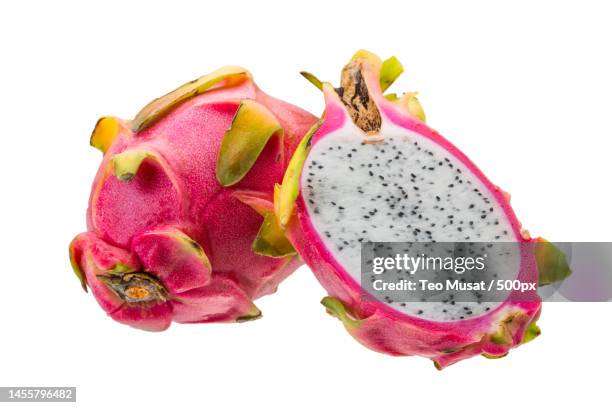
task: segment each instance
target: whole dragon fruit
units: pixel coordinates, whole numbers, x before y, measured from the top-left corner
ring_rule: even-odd
[[[342,71],[341,86],[335,89],[307,72],[302,74],[323,91],[326,103],[325,115],[304,138],[293,156],[282,184],[276,188],[275,210],[279,221],[294,246],[330,295],[321,301],[331,315],[338,317],[353,337],[370,349],[393,355],[418,355],[430,357],[439,369],[478,353],[491,358],[504,357],[510,349],[532,339],[541,332],[535,323],[540,314],[541,302],[537,295],[520,299],[512,293],[502,302],[455,302],[452,298],[437,302],[412,303],[376,300],[360,286],[361,268],[361,242],[493,242],[504,241],[536,244],[521,227],[509,203],[509,196],[490,182],[476,166],[454,146],[425,124],[425,116],[415,93],[382,95],[404,69],[394,57],[382,62],[376,55],[360,50]],[[536,253],[545,260],[559,253],[545,245],[535,251],[531,245],[520,245],[520,261],[513,273],[524,281],[538,281]]]
[[[185,323],[245,321],[259,317],[261,313],[251,300],[276,291],[277,285],[302,263],[280,229],[273,212],[273,185],[282,179],[287,162],[303,134],[317,119],[296,107],[268,96],[258,89],[247,70],[237,67],[226,67],[184,85],[147,105],[130,122],[107,116],[99,120],[91,136],[91,144],[105,154],[94,181],[87,216],[88,231],[77,236],[70,245],[71,263],[85,290],[89,287],[102,308],[115,320],[137,328],[154,331],[165,330],[173,321]]]

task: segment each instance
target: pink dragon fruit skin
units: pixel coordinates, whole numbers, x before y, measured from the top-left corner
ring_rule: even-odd
[[[165,330],[173,321],[184,323],[245,321],[259,317],[260,313],[252,300],[274,292],[279,284],[302,263],[280,231],[273,215],[273,185],[281,180],[287,163],[299,140],[316,119],[303,110],[267,95],[257,88],[248,72],[240,67],[226,67],[187,84],[147,105],[131,122],[109,117],[101,118],[92,135],[91,144],[104,152],[103,160],[94,181],[87,214],[88,231],[77,236],[70,245],[71,263],[84,288],[90,288],[101,307],[115,320],[137,328],[154,331]]]
[[[375,299],[362,289],[354,271],[348,270],[340,255],[341,247],[332,246],[333,232],[325,238],[322,230],[330,226],[317,221],[317,214],[329,206],[329,196],[321,196],[337,188],[340,199],[355,193],[351,189],[342,190],[343,181],[358,177],[355,169],[359,146],[341,160],[336,157],[325,160],[321,152],[329,152],[316,146],[330,137],[337,137],[337,145],[329,144],[331,153],[342,147],[347,151],[347,140],[358,139],[364,148],[378,140],[384,140],[391,133],[402,133],[406,130],[416,137],[411,142],[422,138],[434,143],[439,149],[465,168],[470,177],[485,188],[508,229],[507,241],[522,242],[519,279],[533,282],[538,280],[538,270],[531,242],[535,243],[522,228],[509,204],[509,196],[490,182],[478,168],[453,145],[425,124],[423,110],[412,92],[401,98],[391,95],[383,96],[383,92],[403,70],[395,58],[383,62],[367,51],[359,51],[343,72],[342,88],[334,89],[330,84],[321,82],[309,74],[304,75],[323,91],[326,103],[325,115],[309,132],[295,152],[281,186],[277,188],[275,205],[276,215],[294,247],[330,295],[321,301],[330,314],[340,319],[351,335],[365,346],[376,351],[397,356],[421,355],[432,359],[438,370],[476,354],[495,359],[505,356],[509,350],[536,337],[541,332],[535,323],[540,314],[541,302],[538,296],[518,296],[514,293],[497,306],[474,317],[449,321],[436,318],[427,318],[399,310]],[[316,179],[325,177],[325,170],[310,173],[315,156],[320,165],[343,162],[343,167],[352,166],[347,172],[332,179],[337,183],[329,189],[329,184],[306,197]],[[364,218],[342,218],[338,231],[346,233],[349,225]],[[367,241],[372,225],[359,230]],[[347,238],[342,244],[345,248],[356,243]],[[346,171],[334,166],[327,174]],[[349,210],[344,206],[338,214],[338,220]],[[376,241],[402,241],[390,236]],[[348,204],[358,205],[368,200],[361,198]],[[383,211],[384,201],[372,204]],[[333,208],[339,208],[341,201],[332,202]],[[447,241],[460,240],[448,235]],[[366,164],[377,163],[372,157]],[[444,230],[438,237],[444,238]],[[397,226],[400,220],[394,217]]]

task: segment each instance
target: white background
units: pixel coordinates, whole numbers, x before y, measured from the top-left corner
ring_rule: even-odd
[[[165,333],[151,334],[120,325],[105,316],[91,296],[82,292],[68,265],[67,246],[72,236],[85,229],[85,212],[90,185],[101,157],[87,142],[97,117],[107,114],[130,118],[148,101],[188,80],[230,63],[248,67],[263,90],[320,114],[323,108],[321,94],[297,74],[304,68],[336,83],[342,66],[358,48],[366,48],[384,57],[398,55],[407,71],[393,90],[418,90],[430,124],[466,152],[493,181],[512,193],[516,214],[533,233],[554,240],[610,240],[610,163],[612,72],[610,10],[603,1],[550,2],[388,1],[265,2],[261,0],[185,3],[175,0],[160,4],[105,1],[99,2],[31,1],[3,2],[0,8],[0,162],[2,197],[0,201],[0,386],[78,386],[78,407],[132,406],[244,406],[248,407],[411,406],[609,406],[610,329],[611,304],[545,304],[541,324],[543,336],[500,360],[473,358],[438,373],[430,361],[419,357],[395,358],[371,352],[353,341],[336,320],[327,316],[318,302],[325,293],[307,268],[301,268],[281,286],[277,294],[257,301],[265,318],[242,325],[174,325]]]

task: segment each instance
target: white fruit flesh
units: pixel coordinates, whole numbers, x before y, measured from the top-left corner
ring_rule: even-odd
[[[441,146],[418,134],[396,126],[384,125],[381,131],[382,140],[375,143],[364,143],[363,133],[349,125],[327,135],[314,144],[305,162],[301,178],[301,190],[311,222],[327,249],[333,254],[336,261],[359,283],[361,278],[361,242],[512,242],[516,240],[511,224],[498,202],[481,181],[461,162]],[[444,297],[428,298],[426,302],[411,302],[389,301],[390,306],[404,313],[435,321],[448,321],[473,318],[494,309],[498,302],[481,302],[481,296],[475,292],[471,302],[455,302],[447,293]],[[520,268],[518,248],[514,247],[513,253],[490,258],[489,270],[495,269],[501,276],[515,278]],[[411,279],[423,279],[422,274]]]

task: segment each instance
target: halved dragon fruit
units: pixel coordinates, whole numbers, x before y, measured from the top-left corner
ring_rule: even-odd
[[[261,313],[251,300],[272,292],[301,262],[279,228],[273,213],[273,184],[281,180],[289,158],[304,133],[317,119],[296,107],[268,96],[258,89],[247,71],[238,67],[226,67],[188,83],[147,105],[130,122],[107,116],[99,120],[91,136],[91,144],[105,154],[94,182],[87,217],[88,231],[77,236],[70,245],[70,256],[73,267],[85,290],[89,286],[100,305],[114,320],[139,328],[156,331],[166,329],[172,321],[184,323],[245,321],[259,317]]]
[[[370,349],[393,355],[417,355],[430,357],[438,369],[477,354],[493,358],[505,356],[510,349],[531,340],[541,332],[535,323],[540,313],[541,303],[538,295],[520,298],[511,293],[503,302],[483,302],[479,301],[459,302],[448,298],[444,301],[421,303],[377,300],[361,286],[361,244],[368,242],[534,242],[522,228],[509,204],[509,195],[490,182],[478,168],[453,145],[425,124],[425,116],[414,92],[400,97],[382,94],[404,70],[395,57],[383,62],[367,51],[359,51],[342,71],[341,86],[335,89],[307,72],[302,74],[323,91],[326,103],[324,117],[307,134],[295,152],[281,186],[276,187],[275,210],[281,226],[286,229],[289,239],[330,295],[321,301],[330,313],[340,319],[352,336]],[[537,281],[538,273],[533,245],[518,245],[520,262],[512,266],[514,276],[524,281]]]

